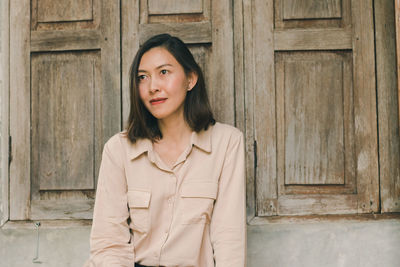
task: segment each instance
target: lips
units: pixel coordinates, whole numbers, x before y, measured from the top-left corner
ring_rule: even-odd
[[[167,99],[168,98],[155,98],[150,100],[150,104],[155,105],[161,104],[165,102]]]

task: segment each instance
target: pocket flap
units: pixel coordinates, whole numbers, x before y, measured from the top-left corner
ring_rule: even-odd
[[[198,181],[200,182],[190,181],[192,182],[187,182],[182,185],[181,194],[182,197],[192,197],[205,198],[209,198],[216,199],[217,194],[218,190],[218,184],[214,182],[210,182]]]
[[[150,201],[151,193],[146,191],[133,190],[129,190],[127,194],[129,207],[136,208],[148,208],[149,206]]]

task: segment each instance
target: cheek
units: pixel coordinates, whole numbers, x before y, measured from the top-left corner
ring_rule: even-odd
[[[170,87],[174,88],[175,94],[182,96],[186,96],[187,90],[187,84],[186,80],[182,79],[177,79],[175,80],[174,80]]]
[[[138,90],[140,99],[144,102],[146,102],[145,100],[147,97],[147,91],[144,85],[140,85],[139,83],[138,88]]]

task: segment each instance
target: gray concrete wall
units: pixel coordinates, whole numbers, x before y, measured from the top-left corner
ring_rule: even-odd
[[[400,220],[381,220],[379,221],[357,222],[334,222],[266,225],[250,227],[248,233],[248,266],[295,267],[299,266],[316,267],[400,267]]]
[[[89,240],[90,226],[85,226],[62,228],[44,228],[39,230],[39,256],[38,261],[41,263],[33,263],[33,259],[36,257],[37,243],[37,233],[33,225],[30,229],[20,228],[7,229],[7,224],[0,231],[0,267],[28,267],[32,266],[41,267],[78,267],[83,265],[89,254]]]
[[[400,220],[386,220],[359,222],[350,221],[332,222],[277,223],[258,226],[248,226],[248,267],[300,267],[304,266],[311,267],[396,267],[400,266]],[[29,229],[11,229],[7,227],[0,230],[0,267],[21,267],[30,266],[53,267],[71,267],[82,266],[89,253],[89,240],[90,226],[84,226],[64,228],[44,228],[40,230],[39,260],[42,264],[34,264],[31,260],[35,257],[36,249],[36,233],[33,226]]]

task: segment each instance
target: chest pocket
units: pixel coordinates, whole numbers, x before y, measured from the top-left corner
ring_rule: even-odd
[[[210,223],[212,213],[215,199],[216,199],[218,190],[218,186],[217,182],[193,181],[182,184],[181,193],[181,215],[183,224],[199,224]]]
[[[130,210],[130,214],[131,220],[130,226],[134,231],[142,233],[147,233],[149,229],[150,225],[150,220],[149,207],[151,196],[151,192],[135,190],[129,190],[127,193],[128,201],[128,205]]]

